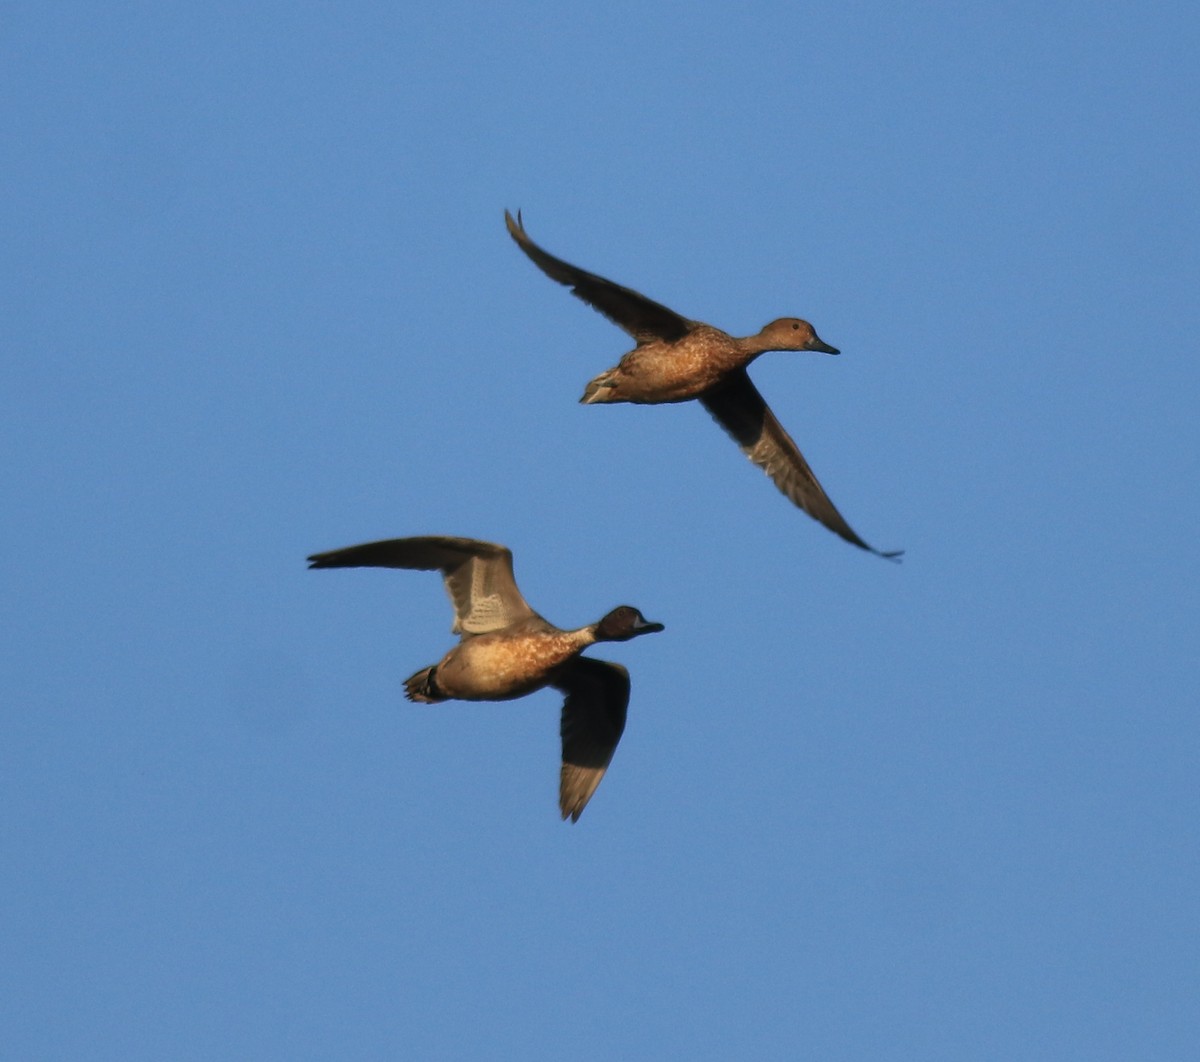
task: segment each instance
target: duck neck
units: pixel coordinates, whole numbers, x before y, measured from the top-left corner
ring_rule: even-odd
[[[774,348],[759,334],[736,339],[736,346],[739,353],[742,357],[741,365],[746,366],[760,355]]]
[[[599,629],[600,624],[598,622],[570,632],[569,632],[572,642],[578,645],[580,650],[584,649],[604,639],[600,636]]]

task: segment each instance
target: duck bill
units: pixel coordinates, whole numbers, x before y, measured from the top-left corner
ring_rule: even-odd
[[[648,633],[660,632],[665,629],[664,625],[660,623],[648,621],[640,621],[633,627],[633,634],[638,635]]]
[[[823,342],[814,335],[805,345],[803,349],[811,351],[820,352],[832,355],[836,355],[840,354],[840,350]]]

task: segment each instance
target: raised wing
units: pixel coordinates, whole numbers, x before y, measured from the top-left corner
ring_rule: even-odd
[[[559,671],[552,685],[566,694],[561,716],[562,762],[560,778],[560,810],[563,818],[577,821],[602,779],[624,730],[630,691],[628,670],[618,664],[581,656]]]
[[[529,238],[523,226],[519,211],[516,220],[506,209],[505,220],[510,235],[527,256],[550,278],[571,288],[573,294],[600,312],[640,343],[656,340],[675,341],[684,337],[693,327],[693,323],[668,308],[647,298],[639,293],[576,267],[546,252]]]
[[[310,568],[377,567],[440,571],[457,616],[451,631],[465,635],[478,634],[506,627],[517,620],[536,616],[517,588],[513,573],[511,552],[504,546],[467,538],[444,536],[420,536],[378,541],[309,556]]]
[[[856,534],[828,497],[792,439],[782,427],[744,370],[737,370],[729,375],[724,383],[700,396],[700,400],[708,411],[738,444],[746,455],[769,475],[780,490],[797,506],[845,540],[863,549],[889,559],[897,559],[904,551],[882,552],[870,546]]]

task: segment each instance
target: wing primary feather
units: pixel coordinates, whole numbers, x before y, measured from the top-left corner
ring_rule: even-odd
[[[516,219],[506,210],[505,219],[511,237],[536,266],[551,279],[570,288],[573,294],[602,314],[641,343],[657,340],[672,342],[683,338],[695,326],[692,322],[666,307],[629,288],[570,264],[544,250],[530,238],[525,230],[519,210]]]
[[[700,400],[710,414],[735,441],[752,462],[764,470],[781,492],[798,507],[843,539],[873,554],[898,562],[903,551],[880,551],[869,545],[854,531],[829,498],[796,445],[769,408],[745,370],[736,370],[721,384],[700,396]]]

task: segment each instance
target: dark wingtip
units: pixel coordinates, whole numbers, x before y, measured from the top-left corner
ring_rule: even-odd
[[[331,566],[327,563],[325,554],[315,554],[306,558],[308,562],[308,569],[325,568]]]
[[[902,557],[905,552],[904,550],[890,551],[883,551],[873,550],[877,555],[894,563],[898,564],[902,563]]]

